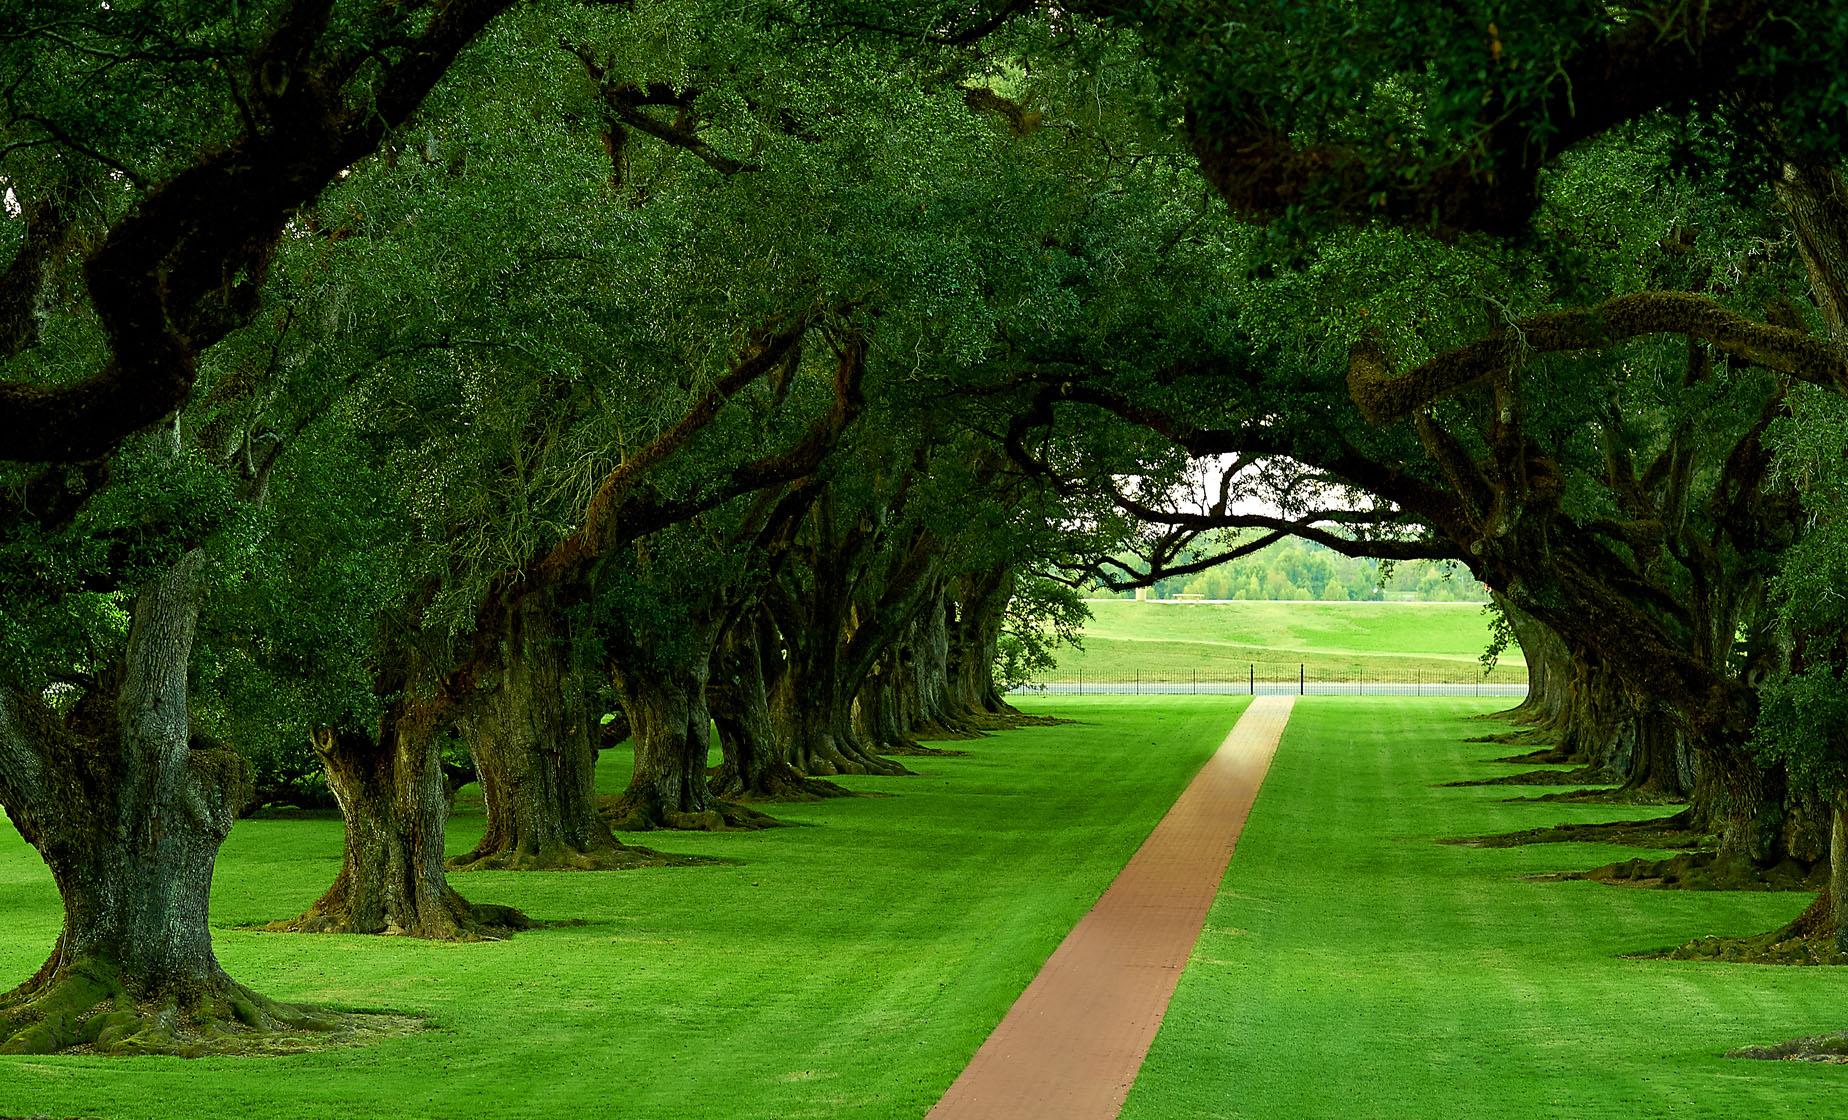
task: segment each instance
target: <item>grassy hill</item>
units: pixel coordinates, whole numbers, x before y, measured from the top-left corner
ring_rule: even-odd
[[[1185,678],[1197,670],[1203,679],[1242,677],[1254,662],[1260,674],[1294,676],[1300,663],[1312,679],[1406,681],[1470,681],[1481,675],[1478,659],[1489,641],[1488,619],[1479,604],[1371,602],[1219,602],[1099,600],[1089,603],[1093,617],[1084,630],[1083,649],[1061,649],[1058,668],[1043,680],[1067,680],[1081,673],[1096,680],[1123,680],[1140,671],[1144,679]],[[1524,682],[1526,668],[1517,648],[1504,653],[1492,681]]]

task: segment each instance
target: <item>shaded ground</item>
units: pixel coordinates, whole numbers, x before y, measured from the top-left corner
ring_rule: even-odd
[[[1482,836],[1444,838],[1443,843],[1475,847],[1503,848],[1552,843],[1597,843],[1656,849],[1691,849],[1699,847],[1705,838],[1702,834],[1685,827],[1685,816],[1677,814],[1668,817],[1588,823],[1571,822]]]

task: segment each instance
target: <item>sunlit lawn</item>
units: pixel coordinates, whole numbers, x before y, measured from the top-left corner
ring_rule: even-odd
[[[967,744],[968,757],[915,760],[916,778],[849,779],[847,784],[892,795],[776,808],[795,827],[760,833],[637,837],[664,849],[729,857],[736,865],[609,873],[479,873],[455,878],[467,896],[518,905],[540,919],[585,919],[586,925],[526,933],[500,944],[445,945],[384,938],[263,934],[235,927],[301,912],[334,877],[341,845],[338,819],[241,821],[224,850],[214,897],[219,954],[233,974],[273,997],[427,1015],[430,1031],[353,1049],[277,1058],[207,1059],[0,1058],[0,1115],[205,1120],[315,1118],[422,1120],[618,1116],[624,1119],[918,1117],[939,1096],[1059,940],[1108,883],[1232,724],[1242,699],[1144,699],[1085,704],[1081,724],[1018,731]],[[42,864],[8,827],[0,826],[0,976],[21,981],[41,964],[58,929],[58,900]],[[449,837],[452,852],[471,847],[482,824],[466,793]],[[600,781],[613,791],[626,779],[626,751],[609,751]]]

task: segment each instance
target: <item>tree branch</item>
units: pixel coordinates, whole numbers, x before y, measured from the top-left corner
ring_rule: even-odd
[[[80,461],[104,455],[124,438],[167,415],[191,393],[198,353],[255,314],[257,292],[289,217],[407,120],[456,56],[512,0],[444,0],[409,8],[433,12],[423,31],[402,45],[382,71],[369,104],[347,106],[339,77],[353,66],[355,57],[325,55],[331,0],[295,0],[252,58],[248,101],[256,128],[226,146],[200,149],[191,165],[148,191],[136,208],[112,227],[85,264],[86,280],[112,355],[99,372],[74,384],[51,386],[19,381],[0,383],[0,458],[18,461]]]
[[[1541,313],[1516,321],[1510,328],[1440,354],[1396,377],[1384,352],[1371,339],[1357,343],[1351,350],[1347,381],[1350,395],[1363,414],[1375,424],[1400,420],[1442,398],[1519,365],[1528,354],[1595,349],[1649,334],[1678,334],[1701,340],[1741,360],[1843,393],[1848,393],[1848,352],[1800,331],[1750,319],[1701,294],[1654,291],[1620,295],[1593,307]]]

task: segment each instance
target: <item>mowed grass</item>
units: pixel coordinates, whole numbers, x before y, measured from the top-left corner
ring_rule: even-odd
[[[1249,663],[1285,670],[1292,679],[1301,663],[1311,679],[1402,681],[1471,681],[1481,675],[1480,657],[1489,641],[1489,623],[1480,603],[1424,603],[1204,602],[1101,600],[1088,603],[1093,616],[1084,628],[1083,649],[1068,648],[1058,651],[1058,669],[1046,679],[1070,679],[1080,672],[1093,679],[1124,680],[1135,670],[1149,678],[1188,679],[1190,674],[1244,680]],[[1525,681],[1525,667],[1517,647],[1504,653],[1493,680]]]
[[[338,819],[241,821],[224,847],[213,898],[219,955],[231,973],[274,998],[427,1015],[432,1031],[360,1047],[287,1057],[223,1059],[0,1058],[0,1115],[96,1116],[117,1120],[289,1120],[297,1117],[408,1120],[619,1117],[629,1120],[920,1117],[946,1088],[1061,938],[1107,885],[1231,726],[1244,700],[1205,698],[1124,699],[1084,705],[1081,724],[1016,731],[966,744],[968,757],[910,760],[918,777],[847,779],[849,785],[891,795],[775,808],[776,815],[806,827],[715,835],[661,834],[633,838],[667,850],[727,857],[733,865],[610,873],[474,873],[453,879],[468,897],[517,905],[539,919],[585,919],[586,925],[529,932],[502,943],[449,945],[388,938],[267,934],[234,927],[300,913],[336,874],[341,838]],[[58,899],[38,856],[0,825],[0,977],[22,981],[43,962],[59,927]],[[480,816],[461,811],[450,827],[450,850],[465,851],[479,836]],[[599,782],[614,792],[627,780],[625,751],[607,751]]]
[[[1437,845],[1432,838],[1651,814],[1646,810],[1505,803],[1504,797],[1540,790],[1434,787],[1437,783],[1509,771],[1491,760],[1509,748],[1461,742],[1496,726],[1464,717],[1492,706],[1484,700],[1300,699],[1195,953],[1123,1113],[1124,1120],[1229,1118],[1821,1117],[1839,1115],[1848,1099],[1848,1067],[1724,1059],[1731,1047],[1848,1028],[1848,972],[1623,960],[1621,954],[1680,943],[1698,935],[1763,932],[1793,917],[1809,900],[1797,894],[1683,893],[1523,881],[1528,873],[1593,866],[1638,852],[1598,845],[1544,845],[1502,850]]]

